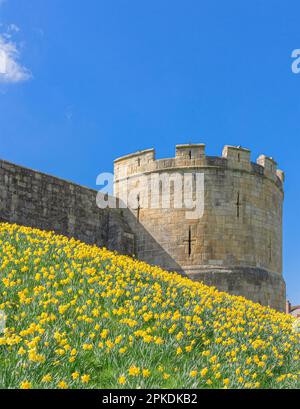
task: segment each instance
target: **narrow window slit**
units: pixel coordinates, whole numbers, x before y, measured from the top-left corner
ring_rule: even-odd
[[[190,257],[192,254],[192,245],[195,240],[196,242],[196,240],[192,238],[192,230],[191,226],[189,226],[188,233],[188,238],[183,242],[187,243],[188,249],[187,247],[188,256]]]
[[[237,209],[237,218],[241,217],[240,216],[240,208],[241,204],[240,199],[240,192],[238,192],[237,197],[236,207]]]
[[[192,251],[191,244],[191,227],[189,227],[188,238],[188,253],[190,257]]]
[[[140,205],[140,196],[138,193],[137,199],[138,203],[137,212],[137,220],[139,223],[140,217],[140,208],[141,210]]]
[[[272,263],[272,240],[270,237],[269,244],[269,263]]]

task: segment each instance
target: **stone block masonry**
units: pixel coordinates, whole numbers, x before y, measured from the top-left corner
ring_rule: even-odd
[[[22,167],[0,159],[0,221],[10,222],[46,230],[53,230],[61,234],[78,239],[87,243],[106,247],[124,254],[132,254],[134,249],[134,236],[122,215],[125,213],[117,209],[99,209],[96,204],[96,191],[46,174]]]
[[[156,160],[154,148],[138,152],[120,158],[115,161],[115,172],[114,195],[121,198],[128,187],[137,188],[139,174],[148,177],[149,182],[144,185],[148,187],[153,174],[183,174],[199,172],[204,173],[204,214],[200,219],[189,220],[185,217],[186,209],[145,208],[141,205],[131,210],[135,217],[129,217],[128,222],[133,232],[140,232],[136,236],[136,253],[138,258],[152,264],[157,264],[168,270],[174,269],[187,275],[192,279],[202,281],[219,289],[234,294],[244,296],[256,302],[284,311],[285,305],[285,285],[282,275],[282,212],[284,175],[272,158],[261,155],[254,164],[250,159],[250,151],[241,147],[225,146],[221,157],[205,156],[205,144],[176,145],[176,158],[160,159]],[[142,186],[139,197],[145,197],[149,193]],[[174,196],[169,188],[172,203]],[[166,194],[162,186],[161,195]]]

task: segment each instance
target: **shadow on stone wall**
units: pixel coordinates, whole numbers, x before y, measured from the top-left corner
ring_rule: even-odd
[[[96,203],[97,191],[39,172],[10,163],[6,161],[0,160],[0,221],[18,224],[58,233],[69,237],[73,237],[84,242],[117,251],[122,254],[138,256],[135,244],[140,235],[146,241],[149,248],[149,252],[153,254],[153,264],[169,266],[169,269],[179,271],[180,267],[164,250],[137,220],[129,209],[100,209]]]
[[[127,209],[120,209],[122,216],[126,222],[126,223],[134,233],[135,239],[134,253],[139,259],[148,263],[152,265],[157,265],[169,271],[175,271],[181,274],[186,276],[181,267],[166,251],[153,237],[141,223],[137,219],[135,215],[131,210]],[[144,248],[143,249],[143,254],[145,254],[144,259],[139,252],[140,247]]]

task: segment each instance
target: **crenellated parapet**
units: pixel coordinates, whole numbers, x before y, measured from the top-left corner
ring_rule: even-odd
[[[156,159],[154,149],[148,149],[136,152],[119,158],[114,161],[114,166],[115,180],[119,180],[135,174],[156,172],[166,170],[201,168],[217,168],[234,170],[254,174],[265,177],[276,183],[278,187],[282,188],[284,180],[284,172],[276,168],[277,164],[274,159],[265,155],[260,155],[255,162],[251,162],[251,150],[238,146],[233,146],[225,145],[222,152],[222,156],[206,156],[205,151],[205,144],[178,144],[176,147],[176,153],[174,158]]]

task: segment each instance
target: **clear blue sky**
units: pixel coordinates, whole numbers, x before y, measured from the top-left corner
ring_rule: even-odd
[[[205,0],[154,0],[148,1],[126,0],[0,0],[0,45],[9,58],[11,72],[6,81],[0,84],[0,157],[33,168],[96,188],[95,181],[98,172],[112,170],[113,158],[144,148],[156,147],[158,157],[173,157],[175,143],[206,142],[208,155],[220,155],[224,144],[241,145],[252,149],[252,160],[262,153],[272,156],[286,173],[284,219],[284,274],[287,284],[287,293],[292,302],[300,304],[299,238],[300,224],[298,213],[300,198],[299,170],[300,156],[300,74],[293,74],[291,52],[300,46],[300,31],[299,26],[300,0],[247,0]]]

